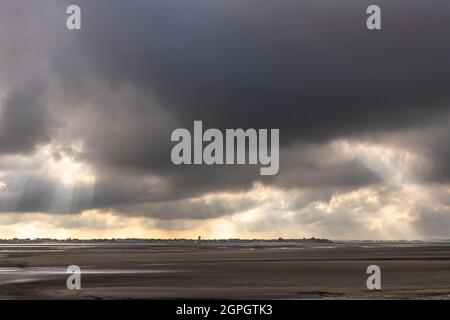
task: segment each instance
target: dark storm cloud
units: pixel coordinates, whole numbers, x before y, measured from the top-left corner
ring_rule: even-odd
[[[0,52],[0,155],[9,154],[30,154],[40,145],[50,142],[54,135],[58,135],[55,119],[65,112],[61,106],[51,110],[51,83],[57,81],[56,73],[51,72],[53,60],[52,55],[60,54],[67,58],[67,54],[70,50],[70,41],[63,34],[61,24],[65,19],[59,15],[60,11],[49,1],[40,1],[31,3],[24,1],[1,1],[0,6],[0,40],[2,44]],[[68,60],[74,61],[75,57]]]
[[[384,31],[370,33],[365,27],[367,1],[351,1],[345,4],[338,4],[290,1],[275,4],[261,1],[229,1],[225,4],[208,1],[185,2],[177,1],[135,1],[133,6],[118,6],[119,2],[111,1],[106,5],[98,1],[81,3],[86,11],[86,33],[80,36],[80,43],[97,74],[105,81],[116,83],[131,82],[138,87],[151,88],[184,125],[189,125],[194,119],[202,119],[209,126],[222,128],[233,127],[279,127],[283,135],[282,144],[295,140],[321,140],[371,130],[395,129],[416,125],[424,125],[448,110],[449,92],[446,85],[450,80],[450,44],[445,40],[450,23],[450,5],[444,1],[434,3],[432,12],[423,1],[381,1]]]
[[[0,103],[0,154],[29,153],[33,151],[36,145],[45,143],[50,141],[50,135],[49,128],[52,120],[41,100],[44,89],[38,82],[31,82],[9,91]]]
[[[345,4],[286,1],[276,6],[270,2],[230,1],[225,4],[208,1],[185,2],[175,1],[133,1],[133,5],[124,7],[118,2],[82,1],[84,29],[74,39],[93,77],[110,85],[114,88],[126,84],[141,92],[141,102],[121,100],[122,106],[112,111],[109,103],[95,106],[115,115],[116,135],[106,130],[104,135],[95,132],[85,140],[92,145],[92,155],[100,164],[172,172],[168,158],[170,146],[166,140],[172,130],[181,126],[191,128],[193,120],[201,119],[207,127],[227,128],[240,127],[280,128],[282,145],[289,145],[297,140],[323,142],[331,139],[375,131],[397,130],[432,124],[448,114],[450,94],[446,85],[450,80],[450,44],[444,40],[450,24],[449,13],[450,5],[444,1],[435,2],[432,9],[421,1],[398,2],[380,1],[383,12],[383,32],[369,32],[365,27],[367,1],[352,1]],[[144,95],[151,91],[172,121],[155,130],[145,119],[159,116],[152,106],[153,101]],[[361,174],[351,175],[357,181],[370,181],[370,173],[356,163]],[[59,69],[65,72],[71,64],[60,54]],[[198,169],[184,168],[187,175],[194,176]],[[74,72],[66,79],[70,85],[77,68]],[[281,169],[290,170],[285,161]],[[86,73],[82,68],[79,77]]]
[[[450,79],[450,44],[444,40],[450,24],[448,14],[450,7],[447,1],[436,1],[432,10],[421,1],[378,1],[383,9],[383,32],[369,32],[365,27],[365,10],[369,1],[351,1],[346,4],[288,1],[275,5],[271,2],[251,1],[229,1],[225,4],[214,1],[135,1],[124,7],[120,1],[78,1],[83,10],[83,30],[78,33],[67,32],[67,37],[73,41],[73,46],[63,47],[66,51],[51,50],[52,70],[63,79],[65,85],[76,91],[77,78],[87,74],[114,85],[129,83],[139,89],[153,92],[170,115],[177,119],[172,126],[189,125],[196,119],[202,119],[208,126],[221,128],[240,127],[275,127],[281,129],[283,144],[295,140],[321,140],[376,129],[392,129],[425,124],[448,111],[448,103],[438,103],[450,99],[446,84]],[[139,154],[133,157],[133,151],[122,153],[136,159],[145,159],[145,155]],[[65,8],[64,2],[54,2],[61,11]],[[115,159],[121,165],[133,159]],[[123,105],[124,113],[130,111],[130,105]],[[139,138],[139,134],[130,132],[130,136]],[[152,161],[142,161],[151,166]],[[110,108],[106,105],[97,108]],[[106,151],[105,158],[111,155]]]

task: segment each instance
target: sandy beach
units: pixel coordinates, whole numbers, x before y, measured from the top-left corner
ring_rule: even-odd
[[[219,299],[302,299],[317,298],[338,299],[357,298],[450,299],[450,245],[442,244],[351,244],[337,244],[282,246],[237,246],[201,245],[107,244],[78,244],[0,245],[0,299],[158,299],[162,298],[175,299],[182,298]],[[373,264],[381,267],[382,290],[371,291],[366,288],[366,267]],[[68,290],[66,286],[66,268],[70,265],[78,265],[81,269],[81,290]]]

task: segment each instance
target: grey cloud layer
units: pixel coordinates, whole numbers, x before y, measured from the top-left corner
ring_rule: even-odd
[[[0,41],[5,44],[0,52],[0,171],[5,171],[9,188],[16,187],[17,194],[0,192],[0,211],[46,212],[76,212],[93,208],[118,208],[127,214],[141,213],[164,219],[163,210],[170,218],[218,216],[235,212],[232,206],[218,208],[175,205],[210,192],[247,190],[257,181],[285,189],[302,188],[338,190],[383,183],[375,173],[357,158],[341,158],[328,142],[341,138],[369,140],[381,134],[386,144],[396,143],[426,155],[431,164],[431,173],[416,173],[425,182],[448,183],[450,178],[447,125],[450,118],[450,44],[447,40],[450,26],[450,2],[439,0],[430,5],[423,1],[377,1],[383,10],[383,32],[368,32],[365,28],[365,9],[372,1],[347,1],[343,4],[332,1],[186,1],[131,1],[128,5],[116,0],[76,1],[82,8],[82,30],[76,33],[65,30],[65,7],[73,1],[43,1],[29,2],[7,0],[0,3]],[[205,126],[220,128],[279,128],[281,135],[281,163],[279,176],[261,178],[256,167],[174,167],[170,161],[170,132],[177,127],[191,128],[193,120],[203,120]],[[79,189],[68,203],[55,204],[50,196],[62,188],[57,182],[32,170],[12,169],[1,157],[30,154],[46,143],[68,145],[78,139],[84,142],[85,150],[73,156],[93,167],[98,180],[92,190]],[[397,141],[389,135],[408,130],[418,132],[421,139]]]
[[[13,89],[3,98],[2,105],[0,123],[0,153],[12,154],[17,153],[27,153],[32,152],[37,144],[48,142],[50,139],[49,124],[50,120],[47,114],[46,109],[41,98],[43,90],[39,83],[32,83],[20,88]]]

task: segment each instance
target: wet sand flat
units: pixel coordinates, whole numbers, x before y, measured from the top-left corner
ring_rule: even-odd
[[[360,298],[429,298],[450,299],[450,245],[376,245],[340,244],[257,247],[245,246],[189,245],[183,246],[140,244],[112,245],[95,245],[0,245],[0,299],[115,299],[200,298],[245,299]],[[382,290],[372,292],[366,288],[366,267],[373,264],[380,266]],[[81,290],[68,290],[66,286],[66,268],[70,265],[77,265],[82,269]]]

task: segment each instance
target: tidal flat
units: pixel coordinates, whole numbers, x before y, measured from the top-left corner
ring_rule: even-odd
[[[226,299],[450,299],[450,244],[402,244],[350,243],[280,245],[243,245],[163,244],[66,244],[0,244],[0,299]],[[378,265],[381,269],[381,290],[367,290],[366,281],[369,276],[366,272],[368,265]],[[69,265],[78,265],[81,270],[81,290],[67,290],[66,281],[69,276],[66,272]]]

